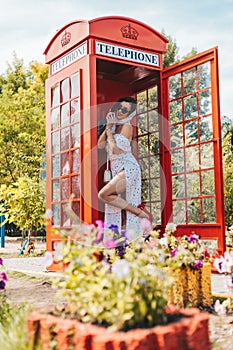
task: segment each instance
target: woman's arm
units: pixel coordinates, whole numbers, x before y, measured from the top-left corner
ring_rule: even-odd
[[[99,149],[104,149],[106,144],[107,139],[106,128],[105,129],[100,136],[98,140],[97,145]]]

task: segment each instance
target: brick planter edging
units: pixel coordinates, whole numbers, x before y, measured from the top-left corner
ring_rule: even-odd
[[[89,324],[84,324],[76,320],[66,319],[47,314],[40,310],[35,311],[29,314],[27,321],[27,328],[28,332],[30,349],[35,349],[38,342],[42,345],[42,350],[50,350],[55,348],[59,350],[77,349],[78,350],[159,350],[198,350],[202,349],[209,350],[211,349],[209,337],[208,325],[209,315],[207,312],[202,312],[198,309],[194,308],[184,309],[178,311],[184,316],[177,322],[173,322],[166,325],[145,329],[135,329],[124,332],[118,331],[116,332],[110,331],[105,328]]]

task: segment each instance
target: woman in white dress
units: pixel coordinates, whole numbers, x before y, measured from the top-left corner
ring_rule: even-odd
[[[137,206],[141,204],[141,173],[139,165],[131,150],[131,143],[133,135],[133,127],[130,122],[136,113],[136,101],[131,97],[123,97],[118,100],[113,107],[111,112],[106,115],[107,124],[105,129],[98,139],[98,148],[103,149],[105,147],[108,153],[113,177],[110,182],[105,185],[99,192],[98,197],[105,202],[105,226],[117,225],[120,230],[122,227],[122,211],[126,212],[126,223],[125,227],[126,231],[132,229],[138,233],[140,230],[140,219],[145,218],[149,219],[148,215]]]

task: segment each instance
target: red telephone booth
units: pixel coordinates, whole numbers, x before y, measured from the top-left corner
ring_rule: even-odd
[[[194,231],[204,239],[215,239],[220,250],[225,250],[225,237],[221,151],[221,137],[218,84],[218,60],[216,47],[164,69],[162,67],[162,56],[166,51],[167,39],[151,27],[134,19],[118,16],[95,18],[89,21],[79,20],[69,23],[57,31],[45,50],[46,63],[50,65],[50,73],[46,83],[47,149],[47,209],[52,211],[52,218],[47,221],[47,250],[52,251],[60,240],[59,235],[53,233],[52,228],[71,230],[77,220],[90,224],[99,218],[103,219],[104,205],[98,201],[97,191],[103,186],[102,178],[106,156],[104,152],[97,149],[98,128],[104,120],[108,110],[119,97],[132,96],[137,99],[137,111],[134,138],[134,150],[142,170],[142,200],[153,214],[156,225],[163,229],[169,221],[177,224],[177,234],[188,234]]]

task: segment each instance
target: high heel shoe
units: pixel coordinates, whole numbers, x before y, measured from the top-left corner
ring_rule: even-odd
[[[148,216],[148,221],[149,219],[152,223],[153,217],[152,213],[150,213],[147,209],[145,204],[143,203],[142,203],[138,205],[138,208],[142,211]]]

